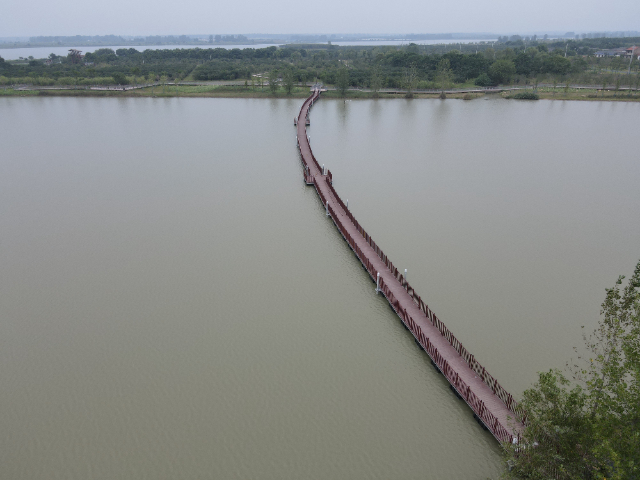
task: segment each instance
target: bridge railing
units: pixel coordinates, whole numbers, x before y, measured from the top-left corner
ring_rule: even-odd
[[[380,280],[380,289],[403,322],[412,333],[421,346],[428,354],[437,368],[449,381],[463,400],[471,407],[475,414],[492,433],[493,435],[501,441],[512,441],[512,435],[486,407],[482,401],[475,394],[472,390],[449,364],[447,360],[442,356],[424,333],[420,327],[400,304],[381,277]]]
[[[423,349],[427,352],[438,369],[448,380],[462,398],[472,409],[476,415],[498,440],[509,443],[512,439],[512,435],[486,407],[466,383],[450,365],[446,359],[442,356],[424,333],[420,327],[400,304],[381,277],[379,287],[403,322],[412,333]],[[327,209],[338,229],[350,247],[361,261],[367,271],[373,279],[377,278],[377,271],[345,227],[340,217],[329,202]],[[316,187],[322,200],[326,205],[326,200],[320,189]]]
[[[319,97],[320,93],[317,89],[313,94],[313,95],[307,98],[303,104],[297,119],[299,125],[303,118],[308,118],[308,114],[310,109],[313,105],[315,100]],[[309,151],[313,162],[316,168],[322,173],[322,169],[320,165],[316,159],[309,145]],[[300,145],[300,138],[298,138],[298,148],[302,156]],[[306,164],[306,160],[303,155],[303,160]],[[306,126],[305,128],[305,136],[306,134]],[[308,144],[308,138],[307,141]]]
[[[315,178],[314,176],[307,173],[304,173],[304,177],[305,183],[310,184],[315,184]]]
[[[515,415],[523,423],[526,419],[526,415],[510,393],[503,388],[499,383],[475,358],[436,315],[432,311],[422,300],[415,290],[393,264],[393,262],[388,258],[371,237],[360,225],[343,203],[334,188],[332,184],[328,184],[329,188],[354,225],[366,241],[396,278],[429,320],[447,340],[467,363],[472,370],[479,375],[486,384],[491,388],[493,392]]]
[[[468,365],[506,406],[509,410],[514,413],[514,417],[524,423],[526,419],[526,414],[511,395],[499,384],[461,343],[438,317],[434,314],[408,282],[370,236],[358,222],[343,202],[330,181],[325,182],[335,199],[357,230],[411,297],[428,319]],[[482,404],[477,410],[473,405],[476,400],[481,403],[467,386],[468,392],[466,397],[459,392],[487,427],[491,429],[496,438],[507,438],[509,433]],[[329,204],[326,209],[332,217],[338,229],[375,281],[377,272],[368,258],[363,252],[344,226],[339,216],[335,214],[333,207]],[[399,301],[392,299],[393,295],[385,284],[383,292],[393,307],[399,314],[405,323],[410,321],[419,328],[407,314],[405,309],[402,316],[398,311]],[[323,205],[327,205],[327,200],[314,178],[314,185]],[[447,368],[454,373],[456,372],[444,363],[438,367],[444,373]],[[445,374],[454,386],[463,380],[456,378],[451,378]],[[310,148],[311,158],[320,172],[321,169]],[[315,100],[320,92],[316,92],[307,101]],[[427,345],[421,344],[428,353]],[[420,331],[421,336],[428,340]],[[439,357],[445,363],[447,361]]]
[[[338,229],[349,246],[360,260],[367,271],[374,280],[377,278],[377,271],[373,265],[373,264],[363,252],[358,244],[345,227],[339,216],[335,212],[334,208],[329,204],[327,209]]]
[[[311,152],[311,156],[314,163],[317,169],[322,173],[322,169],[318,162],[313,154],[313,152]]]
[[[432,311],[398,270],[366,231],[362,228],[342,201],[332,185],[327,183],[335,198],[359,232],[400,283],[429,320],[447,340],[475,373],[491,388],[493,392],[515,415],[523,423],[526,419],[526,415],[510,393],[503,388],[499,383],[475,358],[436,315]]]

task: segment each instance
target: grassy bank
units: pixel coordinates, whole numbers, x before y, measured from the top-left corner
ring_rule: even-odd
[[[62,96],[85,97],[201,97],[226,98],[305,98],[309,96],[309,87],[295,87],[289,95],[282,88],[275,94],[267,87],[255,87],[239,85],[166,85],[125,91],[117,90],[52,89],[40,90],[17,90],[9,88],[0,89],[0,96]],[[640,101],[640,92],[633,93],[609,91],[603,92],[599,90],[552,88],[538,88],[537,92],[540,99],[583,101],[603,101],[636,102]],[[350,90],[343,96],[336,90],[330,90],[323,93],[324,98],[347,99],[398,98],[404,99],[407,95],[401,91],[375,93],[367,90]],[[500,96],[507,99],[513,98],[517,91],[507,91],[499,93],[447,93],[445,98],[454,99],[464,99],[469,100],[485,96]],[[418,92],[413,94],[413,99],[438,99],[441,95],[437,92],[431,93]]]
[[[150,87],[124,91],[120,90],[100,90],[66,89],[17,90],[9,88],[0,90],[0,96],[62,96],[85,97],[208,97],[231,98],[305,98],[309,96],[309,87],[295,87],[289,95],[283,90],[273,93],[266,87],[262,88],[258,87],[254,88],[234,85],[182,85],[176,86],[168,85],[163,88],[162,86]]]

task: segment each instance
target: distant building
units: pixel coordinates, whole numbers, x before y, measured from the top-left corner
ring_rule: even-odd
[[[81,51],[76,49],[69,49],[69,53],[67,57],[72,64],[77,64],[81,62],[84,57],[84,55],[82,55]]]
[[[627,56],[627,49],[623,47],[623,48],[610,49],[606,50],[597,51],[595,54],[596,57],[620,57]],[[635,48],[637,47],[633,47],[631,48]]]
[[[627,48],[625,52],[625,57],[630,57],[634,56],[636,57],[640,57],[640,47],[636,46],[632,46],[628,48]]]

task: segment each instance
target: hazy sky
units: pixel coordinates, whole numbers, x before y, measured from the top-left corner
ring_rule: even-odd
[[[284,0],[252,0],[232,1],[190,0],[173,1],[161,0],[104,0],[100,1],[62,0],[3,0],[0,12],[0,37],[7,36],[98,34],[144,35],[157,34],[280,33],[430,33],[463,32],[525,33],[552,31],[599,31],[640,30],[640,0],[538,0],[525,2],[521,0],[458,0],[454,1],[412,0],[325,0],[321,2]]]

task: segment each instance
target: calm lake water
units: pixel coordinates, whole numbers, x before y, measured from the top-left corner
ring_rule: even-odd
[[[134,48],[139,51],[149,50],[176,49],[186,49],[199,48],[203,49],[216,48],[232,49],[236,48],[240,49],[251,48],[266,48],[272,46],[277,46],[280,44],[263,44],[241,45],[201,45],[156,45],[134,46],[89,46],[67,47],[38,47],[12,48],[0,48],[0,56],[6,60],[15,60],[32,56],[36,59],[46,58],[52,53],[61,56],[65,56],[69,53],[69,49],[74,48],[79,50],[86,54],[102,48],[109,48],[115,50],[122,48]]]
[[[474,422],[471,411],[454,396],[380,296],[331,223],[312,188],[303,186],[293,124],[301,100],[216,99],[4,98],[0,100],[0,284],[1,478],[20,479],[205,478],[244,479],[392,479],[486,478],[500,474],[500,450],[494,439]],[[639,104],[479,101],[449,100],[321,101],[313,108],[309,132],[316,157],[333,171],[336,189],[396,265],[409,269],[409,280],[470,351],[517,396],[535,379],[535,371],[563,366],[581,340],[581,326],[594,327],[605,288],[631,270],[640,256],[640,171],[635,144],[624,135],[640,116]]]

